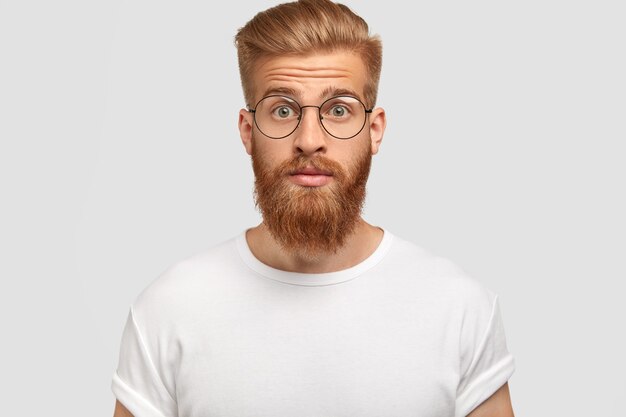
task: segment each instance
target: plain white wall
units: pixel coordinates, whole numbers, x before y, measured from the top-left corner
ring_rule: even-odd
[[[42,1],[0,0],[0,243],[3,415],[112,416],[114,400],[109,384],[117,363],[120,336],[131,301],[170,264],[229,238],[260,221],[252,200],[252,168],[236,132],[237,111],[243,106],[232,39],[237,28],[275,1],[212,2],[187,0],[76,0]],[[384,63],[378,104],[388,111],[388,128],[380,153],[374,158],[364,218],[454,261],[500,296],[509,349],[516,357],[517,370],[509,382],[516,415],[616,416],[621,412],[625,367],[624,301],[625,205],[626,75],[624,5],[619,1],[409,2],[390,0],[383,2],[346,1],[384,40]]]

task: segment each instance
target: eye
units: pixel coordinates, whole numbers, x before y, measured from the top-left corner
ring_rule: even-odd
[[[335,118],[342,118],[348,116],[349,112],[349,110],[345,105],[339,104],[335,104],[330,108],[329,112],[330,116],[334,117]]]
[[[291,117],[295,114],[293,110],[290,106],[284,105],[278,107],[273,110],[273,114],[279,118],[287,118]]]
[[[339,105],[335,106],[331,109],[331,111],[332,115],[336,117],[340,117],[344,116],[346,112],[346,108],[342,106],[337,106]]]

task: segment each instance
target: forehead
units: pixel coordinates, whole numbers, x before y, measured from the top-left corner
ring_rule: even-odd
[[[273,92],[290,92],[298,100],[315,102],[326,97],[338,94],[352,94],[363,100],[364,89],[366,81],[366,67],[361,57],[353,52],[336,52],[305,55],[293,55],[261,58],[256,66],[253,78],[255,101]]]

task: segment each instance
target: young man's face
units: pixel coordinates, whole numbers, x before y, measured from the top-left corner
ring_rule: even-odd
[[[301,106],[318,106],[334,96],[353,96],[364,102],[363,96],[367,73],[364,63],[358,55],[345,52],[300,56],[286,56],[264,59],[257,66],[253,80],[255,94],[253,108],[262,98],[272,95],[285,96],[287,100],[273,98],[258,107],[256,115],[246,110],[240,110],[239,125],[242,140],[247,152],[251,155],[255,174],[255,200],[271,233],[285,250],[297,252],[303,257],[313,259],[326,253],[331,253],[342,247],[346,238],[357,224],[365,197],[365,186],[369,173],[372,155],[377,153],[385,127],[385,117],[383,109],[375,109],[369,114],[361,113],[358,104],[350,108],[359,124],[345,124],[341,119],[348,114],[341,101],[331,101],[321,110],[326,128],[338,136],[354,136],[348,139],[339,139],[330,135],[322,126],[317,107],[301,108],[301,118],[296,131],[277,140],[266,135],[283,136],[291,131],[281,129],[279,125],[299,111],[298,105],[288,100],[294,100]],[[261,119],[263,106],[269,118]],[[298,123],[295,117],[293,126]]]

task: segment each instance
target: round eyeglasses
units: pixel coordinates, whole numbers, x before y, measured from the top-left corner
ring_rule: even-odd
[[[355,137],[362,131],[366,123],[367,115],[374,109],[366,109],[365,105],[357,98],[350,96],[338,96],[327,99],[319,106],[302,106],[292,98],[280,95],[270,95],[261,99],[253,109],[247,110],[253,113],[256,126],[265,136],[274,139],[282,139],[292,134],[298,127],[301,121],[304,108],[310,107],[318,109],[320,123],[325,131],[330,135],[339,139],[349,139]]]

